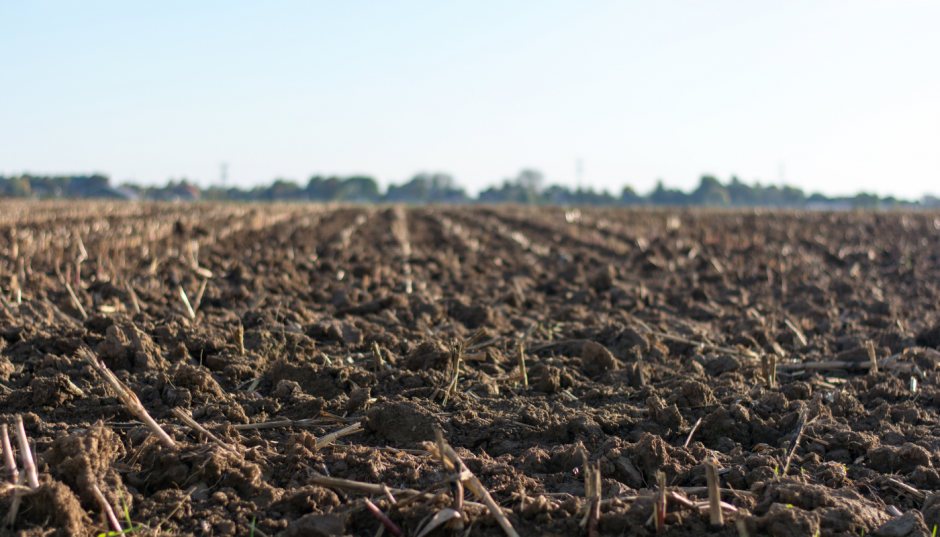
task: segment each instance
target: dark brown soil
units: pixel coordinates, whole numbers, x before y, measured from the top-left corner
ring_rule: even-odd
[[[408,535],[416,535],[432,514],[456,505],[454,488],[445,486],[406,506],[394,506],[388,497],[321,485],[323,476],[422,491],[448,477],[440,463],[426,453],[437,428],[487,489],[520,535],[586,535],[585,461],[600,465],[603,500],[595,532],[604,535],[652,535],[658,472],[671,490],[693,502],[706,499],[705,460],[716,459],[727,508],[723,526],[711,526],[707,511],[669,499],[662,535],[882,535],[929,535],[940,522],[940,386],[940,313],[940,216],[926,213],[833,213],[534,209],[521,207],[423,208],[287,205],[17,203],[0,206],[0,318],[0,422],[11,424],[21,415],[39,467],[40,488],[22,493],[16,518],[0,535],[96,535],[109,530],[93,488],[97,486],[127,529],[129,517],[140,535],[375,535],[382,524],[364,505],[368,497]],[[128,386],[177,443],[173,449],[158,442],[75,351],[88,346]],[[466,491],[462,529],[445,524],[428,535],[504,535],[494,516]],[[487,346],[466,351],[454,393],[447,393],[453,345],[482,330]],[[317,450],[317,439],[357,421],[363,430]],[[172,409],[182,408],[228,447],[184,426]],[[777,357],[776,385],[767,386],[759,357]],[[179,285],[195,304],[207,270],[211,272],[192,320],[180,298]],[[518,368],[517,345],[534,323],[525,345],[527,387]],[[16,493],[4,475],[0,513],[9,512]],[[314,422],[250,430],[242,425],[287,420]],[[869,372],[869,340],[882,366]],[[69,281],[88,317],[71,300],[64,282]]]

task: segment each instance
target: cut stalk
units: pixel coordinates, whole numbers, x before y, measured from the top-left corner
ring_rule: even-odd
[[[693,426],[688,435],[686,440],[684,444],[684,447],[688,447],[694,434],[701,423],[703,418],[699,418]]]
[[[38,479],[38,475],[23,423],[22,415],[17,414],[15,420],[16,433],[20,450],[20,456],[27,482],[30,488],[34,490],[38,489],[40,485]]]
[[[79,312],[83,320],[87,320],[88,316],[83,306],[79,300],[76,294],[67,279],[65,279],[64,284],[69,295],[71,299],[73,305]]]
[[[185,307],[187,315],[193,320],[195,320],[195,313],[186,293],[182,285],[178,285],[178,291],[182,301]]]
[[[8,433],[8,429],[6,424],[0,424],[0,441],[2,444],[5,472],[5,476],[9,481],[11,483],[16,483],[18,479],[19,473],[15,461],[13,450]]]
[[[98,359],[94,352],[87,348],[79,348],[77,354],[92,366],[95,370],[114,390],[125,407],[146,425],[154,433],[164,446],[171,448],[175,447],[176,443],[156,421],[150,415],[135,394],[130,390],[102,363]]]
[[[113,530],[118,533],[122,533],[123,529],[120,524],[111,506],[101,491],[97,484],[92,484],[92,491],[105,514]]]
[[[377,342],[373,342],[372,352],[373,356],[374,371],[377,372],[384,370],[384,361],[382,357],[381,350]]]
[[[449,444],[444,441],[443,446],[444,452],[439,454],[441,459],[447,458],[453,466],[457,469],[461,480],[467,488],[471,490],[477,498],[482,499],[483,502],[497,521],[508,537],[519,537],[519,535],[514,529],[500,507],[493,499],[489,492],[469,469]],[[434,446],[433,450],[437,451],[437,446]]]
[[[518,363],[520,370],[520,374],[524,388],[528,388],[529,384],[528,381],[524,349],[525,342],[537,326],[537,323],[532,323],[518,343],[517,346],[516,351]]]
[[[402,530],[370,500],[368,498],[364,499],[365,504],[369,510],[391,533],[397,537],[403,536]]]
[[[326,435],[317,441],[315,447],[315,452],[325,447],[335,441],[339,438],[344,436],[361,432],[361,423],[357,422],[347,427]]]
[[[232,446],[224,442],[197,422],[183,409],[177,407],[172,409],[173,414],[177,416],[181,421],[191,428],[201,433],[213,442],[230,452],[238,454],[238,450]]]
[[[709,501],[710,521],[713,526],[722,526],[724,523],[719,488],[717,468],[714,459],[705,460],[705,464]]]
[[[125,283],[125,287],[131,299],[132,303],[135,313],[141,313],[141,309],[138,297],[131,284],[128,280]]]

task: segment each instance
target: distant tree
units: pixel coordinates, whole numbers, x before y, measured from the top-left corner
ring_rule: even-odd
[[[297,183],[293,181],[281,179],[277,179],[268,189],[265,198],[273,200],[280,200],[301,199],[306,197],[303,191]]]
[[[342,182],[340,190],[339,199],[346,201],[355,201],[359,202],[374,201],[379,198],[379,192],[377,183],[373,178],[365,176],[354,176],[346,179]]]
[[[631,186],[625,186],[621,193],[620,199],[620,203],[624,205],[640,205],[646,202],[640,195],[639,196],[636,192]]]
[[[726,206],[730,204],[730,197],[728,192],[715,176],[705,175],[700,178],[700,183],[697,189],[691,193],[690,198],[691,203],[696,205],[711,206]]]
[[[879,197],[875,194],[865,193],[863,192],[856,195],[852,200],[852,207],[858,209],[873,209],[879,207]]]
[[[342,180],[336,176],[325,178],[319,176],[315,176],[310,179],[306,188],[306,192],[311,200],[324,201],[333,201],[338,199],[341,194],[342,184]]]
[[[689,195],[680,190],[672,189],[666,189],[662,180],[658,180],[655,190],[648,195],[649,202],[655,205],[676,206],[687,206],[690,202]]]

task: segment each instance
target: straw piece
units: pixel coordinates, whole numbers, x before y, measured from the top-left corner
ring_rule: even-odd
[[[526,341],[532,333],[537,328],[537,323],[532,323],[518,343],[516,349],[518,363],[520,370],[520,374],[523,383],[523,387],[528,388],[529,384],[528,379],[525,360],[524,346]]]
[[[15,521],[22,498],[23,493],[29,490],[27,487],[23,486],[26,478],[25,474],[21,473],[18,478],[15,486],[14,487],[14,494],[5,523],[9,526],[12,526]]]
[[[808,345],[808,341],[802,330],[791,321],[788,319],[784,319],[785,324],[794,334],[800,345],[804,347]]]
[[[175,447],[176,443],[149,414],[136,395],[125,386],[104,364],[99,361],[95,353],[84,346],[77,351],[77,355],[89,363],[104,380],[114,389],[122,403],[150,429],[165,446],[171,448]]]
[[[195,312],[191,304],[185,291],[181,285],[177,287],[181,299],[185,307],[187,315],[194,320],[195,318]]]
[[[367,497],[364,501],[367,507],[370,511],[391,533],[397,537],[399,537],[403,534],[401,529],[370,500]]]
[[[654,503],[654,515],[655,528],[657,532],[661,531],[664,526],[667,512],[666,493],[666,484],[665,475],[661,470],[657,470],[656,474],[656,478],[658,485],[656,500]]]
[[[17,414],[15,420],[15,428],[20,450],[20,456],[29,487],[34,490],[38,489],[40,485],[38,479],[38,475],[26,434],[23,422],[22,415]]]
[[[96,499],[104,512],[112,528],[116,532],[121,533],[123,530],[111,506],[107,501],[97,484],[95,483],[91,487]]]
[[[67,279],[63,280],[63,281],[67,291],[70,297],[74,307],[78,310],[83,320],[89,318],[84,308]]]
[[[384,370],[384,361],[382,357],[381,350],[377,342],[374,341],[372,349],[373,359],[374,371],[378,372]]]
[[[718,477],[716,463],[715,459],[709,459],[705,461],[707,485],[709,493],[710,524],[717,526],[722,526],[724,522],[721,506],[721,502],[718,481]]]
[[[382,485],[368,483],[321,475],[314,475],[308,479],[311,483],[328,487],[348,490],[368,494],[379,495],[385,493]],[[388,488],[393,492],[400,495],[420,495],[419,491],[412,489],[408,489]]]
[[[213,442],[225,449],[233,453],[238,453],[238,450],[234,447],[224,442],[193,419],[186,410],[175,406],[171,411],[184,423],[191,428],[196,430],[204,435]]]
[[[758,354],[753,351],[746,349],[737,349],[709,344],[702,342],[692,340],[680,336],[676,336],[661,332],[651,331],[648,333],[660,338],[687,344],[707,350],[711,350],[725,353],[738,355],[750,358],[757,358]]]
[[[314,418],[302,420],[283,420],[244,424],[237,424],[232,427],[237,430],[245,430],[268,429],[286,427],[314,427],[335,424],[335,421],[329,420],[315,419]]]
[[[204,293],[207,287],[208,279],[204,278],[201,282],[199,289],[194,299],[193,304],[193,308],[195,312],[200,308]]]
[[[684,444],[684,447],[688,447],[693,436],[702,421],[702,418],[699,418],[693,426],[689,433],[687,438]]]
[[[867,340],[866,343],[867,352],[870,360],[870,373],[879,373],[878,363],[875,351],[874,344],[872,340]]]
[[[357,422],[347,427],[326,435],[316,442],[315,451],[322,449],[336,440],[340,437],[361,432],[361,423]]]
[[[793,455],[795,452],[802,437],[804,428],[807,422],[808,411],[808,407],[805,407],[800,415],[797,427],[795,439],[787,455],[783,470],[783,476],[787,475],[788,468]]]
[[[141,309],[139,300],[137,295],[133,287],[129,281],[125,281],[125,288],[130,296],[135,313],[141,313]]]
[[[476,476],[467,468],[465,464],[449,444],[445,442],[443,444],[444,453],[438,453],[442,461],[446,458],[455,468],[459,470],[460,479],[464,484],[468,488],[472,491],[477,498],[482,499],[484,503],[495,518],[508,537],[519,537],[519,534],[515,531],[510,522],[499,506],[493,499],[489,492],[482,484]],[[435,451],[438,449],[434,446]]]
[[[11,483],[17,483],[19,472],[16,465],[13,451],[8,432],[7,424],[4,423],[0,425],[0,443],[2,443],[2,447],[4,460],[5,476]]]

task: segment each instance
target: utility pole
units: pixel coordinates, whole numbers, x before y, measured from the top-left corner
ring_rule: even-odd
[[[224,161],[221,165],[221,171],[220,169],[221,177],[221,185],[223,190],[227,190],[227,167],[229,166]]]

